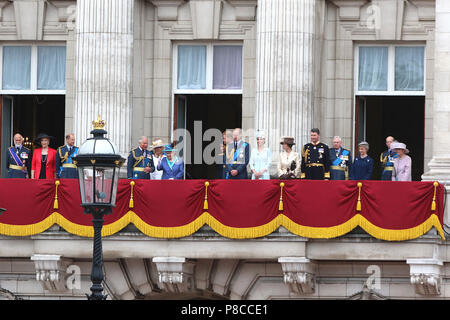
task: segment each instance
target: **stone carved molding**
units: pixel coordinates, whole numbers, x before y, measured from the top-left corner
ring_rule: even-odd
[[[443,262],[438,259],[408,259],[407,262],[410,266],[410,272],[411,282],[414,286],[416,293],[422,295],[440,295],[441,293],[440,289],[442,280],[442,270]]]
[[[184,1],[186,0],[153,0],[149,1],[157,8],[157,17],[158,21],[176,21],[178,18],[178,7],[186,2]]]
[[[156,7],[156,15],[158,22],[158,26],[167,33],[166,37],[172,39],[187,39],[191,40],[200,39],[206,39],[210,40],[217,39],[221,36],[226,36],[228,39],[233,38],[240,39],[250,30],[255,26],[257,0],[190,0],[188,3],[187,0],[147,0]],[[223,7],[225,1],[235,9],[235,21],[222,21],[222,15]],[[191,16],[191,23],[178,23],[178,15],[180,8],[183,4],[188,4],[188,9]]]
[[[196,291],[194,276],[195,263],[188,261],[183,257],[154,257],[152,261],[156,264],[158,273],[158,281],[162,286],[164,291],[172,293],[187,293]]]
[[[255,21],[256,15],[256,13],[257,1],[253,0],[227,0],[227,2],[235,8],[236,20],[237,21]]]
[[[65,281],[65,277],[68,261],[62,259],[60,255],[50,255],[36,254],[31,257],[31,259],[35,264],[36,276],[36,280],[42,283],[43,289],[53,292],[58,292],[66,290]]]
[[[10,1],[0,1],[0,22],[3,21],[3,8],[9,4],[10,4]]]
[[[16,0],[13,2],[15,15],[17,36],[19,40],[43,40],[43,31],[44,27],[46,6],[47,4],[45,0],[37,0],[33,1],[25,0]]]
[[[55,7],[57,8],[58,18],[60,22],[73,22],[74,24],[76,17],[76,1],[72,0],[63,1],[51,0],[48,2],[50,3]]]
[[[302,257],[280,257],[277,262],[281,263],[284,276],[284,281],[289,287],[291,292],[298,294],[310,294],[315,292],[317,265],[313,262],[306,258]]]
[[[223,0],[191,0],[189,1],[192,20],[192,25],[193,35],[194,39],[218,39],[219,35],[220,23],[222,19],[222,12]]]
[[[354,37],[363,36],[366,41],[368,36],[372,36],[374,40],[402,40],[404,36],[427,36],[434,31],[435,10],[434,1],[422,0],[413,0],[405,2],[404,0],[392,0],[388,1],[374,0],[330,0],[338,9],[338,24],[347,32]],[[417,21],[405,21],[406,14],[412,12],[419,17]]]

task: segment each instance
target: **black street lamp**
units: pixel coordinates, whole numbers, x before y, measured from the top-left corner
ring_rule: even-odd
[[[103,270],[102,237],[101,232],[103,225],[103,218],[105,214],[110,214],[115,206],[118,182],[120,167],[124,164],[125,160],[119,153],[117,148],[109,139],[104,136],[107,133],[104,129],[105,121],[101,120],[99,115],[97,121],[93,121],[94,130],[90,131],[93,137],[86,140],[80,147],[78,155],[73,159],[78,168],[80,192],[81,196],[81,205],[84,209],[84,214],[92,214],[92,219],[94,230],[93,261],[91,275],[91,280],[93,284],[90,289],[92,293],[88,298],[90,300],[105,300],[108,295],[103,295],[103,291],[102,282],[104,277]]]

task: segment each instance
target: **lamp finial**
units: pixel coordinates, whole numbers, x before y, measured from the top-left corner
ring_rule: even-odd
[[[94,130],[103,130],[106,124],[105,120],[101,120],[101,118],[99,114],[96,121],[92,121],[92,124],[94,128]]]

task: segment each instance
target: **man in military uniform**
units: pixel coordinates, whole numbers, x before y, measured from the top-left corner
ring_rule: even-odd
[[[56,173],[58,177],[63,179],[65,178],[78,179],[78,173],[76,165],[73,162],[73,158],[77,155],[79,151],[79,147],[75,146],[75,137],[73,133],[71,133],[66,135],[66,143],[64,146],[60,146],[57,150],[56,159]]]
[[[352,160],[351,155],[349,150],[342,148],[342,139],[338,136],[333,137],[333,148],[330,148],[330,164],[331,162],[330,171],[330,176],[331,180],[348,180],[349,172],[351,169]]]
[[[150,173],[155,170],[155,166],[150,152],[147,150],[148,146],[148,137],[144,136],[139,139],[139,146],[131,151],[128,158],[127,163],[127,175],[128,179],[150,179]]]
[[[395,141],[394,137],[390,136],[386,137],[386,142],[387,150],[380,154],[381,169],[382,173],[381,174],[381,180],[388,181],[392,181],[392,173],[394,169],[394,162],[393,164],[394,159],[398,157],[398,156],[394,151],[390,149],[390,145]]]
[[[23,141],[23,136],[18,133],[14,135],[14,146],[11,146],[7,151],[6,158],[7,178],[29,178],[28,170],[30,169],[31,161],[31,151],[27,148],[22,145]]]
[[[226,165],[225,166],[225,179],[248,179],[247,165],[248,165],[250,157],[250,147],[248,143],[242,140],[242,131],[239,127],[233,130],[233,142],[228,145],[227,144],[226,153],[224,156]],[[231,159],[227,159],[226,155],[230,150]]]
[[[302,149],[301,176],[302,179],[320,180],[326,179],[330,179],[330,170],[329,149],[327,145],[319,141],[320,137],[320,132],[318,128],[313,128],[310,132],[311,143],[304,145]]]

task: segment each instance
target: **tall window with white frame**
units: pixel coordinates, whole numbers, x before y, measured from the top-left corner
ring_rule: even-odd
[[[11,142],[13,133],[19,132],[24,136],[26,146],[32,148],[34,138],[42,131],[55,137],[51,143],[52,148],[64,143],[65,104],[66,82],[66,48],[65,43],[55,42],[42,42],[36,43],[17,42],[0,44],[0,88],[1,102],[0,106],[1,118],[1,147],[2,155]],[[5,173],[5,168],[2,164],[2,175]],[[5,159],[0,159],[3,165]]]
[[[391,136],[411,147],[412,169],[413,180],[420,180],[424,165],[425,123],[426,62],[425,45],[414,43],[403,43],[399,44],[360,44],[355,46],[355,80],[354,84],[355,100],[355,111],[354,116],[355,120],[355,146],[362,140],[368,141],[371,146],[371,153],[375,160],[379,160],[381,152],[386,149],[384,141],[387,136]],[[382,167],[380,161],[375,161],[374,179],[379,178]]]
[[[172,86],[174,95],[173,116],[173,126],[174,132],[172,140],[177,143],[185,160],[187,176],[194,178],[217,178],[215,166],[208,165],[203,161],[196,161],[194,154],[193,143],[181,143],[184,142],[192,142],[200,137],[193,137],[194,133],[199,134],[200,130],[194,130],[195,125],[201,125],[201,131],[202,137],[207,129],[218,129],[221,133],[226,129],[241,127],[242,123],[243,47],[241,42],[222,42],[203,43],[181,42],[174,45],[173,64],[173,82]],[[204,143],[203,148],[207,145]]]

